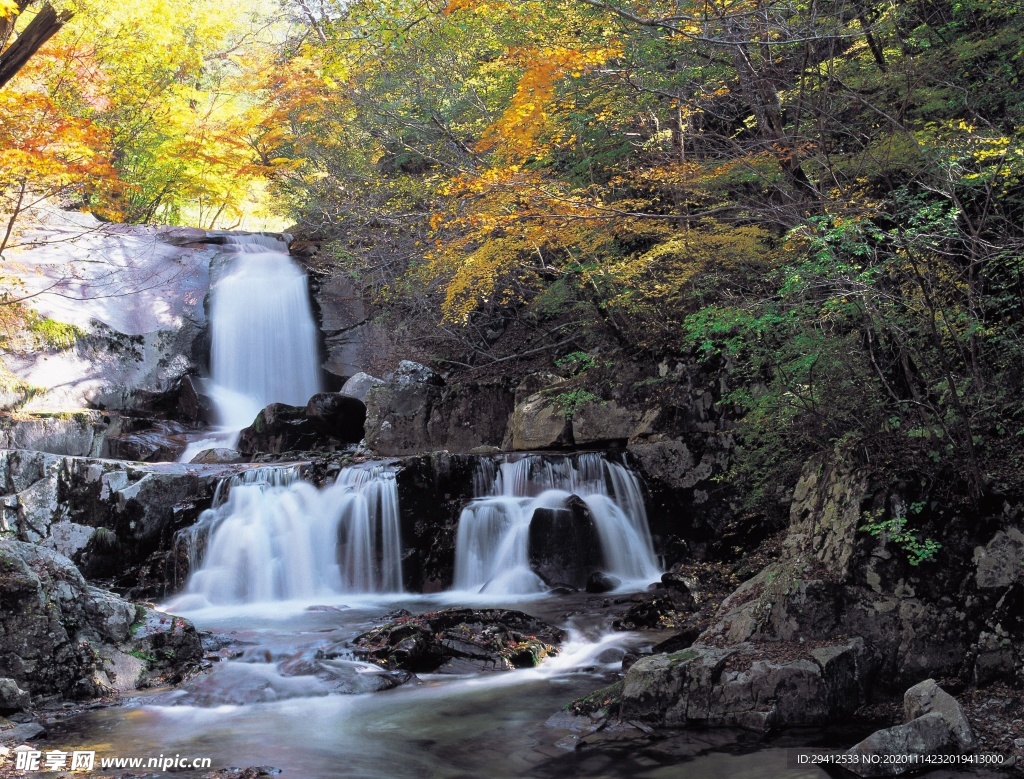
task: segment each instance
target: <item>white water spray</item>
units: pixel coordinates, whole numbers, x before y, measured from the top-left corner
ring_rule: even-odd
[[[210,317],[211,345],[211,381],[208,389],[215,406],[220,430],[216,435],[192,443],[180,459],[186,463],[205,448],[235,446],[240,430],[250,425],[261,409],[272,403],[303,405],[320,390],[316,327],[310,305],[306,275],[287,255],[287,245],[280,239],[267,235],[226,236],[226,250],[232,257],[226,271],[213,287]]]
[[[574,494],[585,503],[598,536],[604,560],[602,570],[627,582],[648,583],[660,575],[652,544],[639,483],[631,471],[618,464],[607,462],[601,454],[588,453],[576,456],[556,458],[533,455],[495,465],[494,461],[482,460],[473,483],[478,496],[463,511],[458,525],[454,589],[505,595],[543,592],[547,587],[530,567],[529,530],[537,509],[564,510]]]
[[[345,468],[333,484],[320,490],[299,479],[297,466],[254,468],[219,485],[214,507],[204,512],[195,526],[179,534],[180,554],[187,556],[192,572],[184,592],[172,607],[191,610],[211,605],[240,604],[317,598],[348,593],[388,593],[402,590],[400,526],[395,474],[383,468]]]

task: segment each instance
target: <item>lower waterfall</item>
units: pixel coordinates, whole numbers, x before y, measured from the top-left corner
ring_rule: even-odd
[[[639,482],[631,471],[596,452],[558,457],[531,455],[498,463],[482,459],[474,478],[476,497],[462,512],[458,525],[454,582],[455,589],[498,594],[525,594],[545,591],[550,585],[564,582],[544,582],[531,563],[531,525],[538,531],[542,520],[561,516],[574,538],[591,533],[599,544],[589,559],[575,559],[574,565],[603,571],[624,581],[650,582],[662,574],[655,557]],[[583,550],[562,549],[555,552],[564,555],[583,554]]]
[[[382,467],[349,467],[342,470],[332,485],[319,489],[300,479],[298,466],[270,466],[252,469],[219,484],[212,508],[204,512],[194,526],[178,534],[178,555],[187,557],[191,574],[174,608],[192,609],[210,605],[238,604],[314,598],[347,593],[385,593],[402,591],[401,547],[397,489],[394,473]]]

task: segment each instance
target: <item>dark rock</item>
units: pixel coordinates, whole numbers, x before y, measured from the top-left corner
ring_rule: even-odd
[[[621,580],[609,574],[600,571],[596,571],[590,575],[587,581],[585,589],[587,593],[598,594],[609,592],[615,589],[621,584]]]
[[[0,731],[0,743],[18,745],[45,736],[47,732],[45,726],[37,722],[29,722],[21,724],[9,729]]]
[[[363,439],[366,416],[366,407],[362,400],[340,393],[320,393],[311,397],[306,406],[306,416],[319,436],[325,439],[332,438],[344,443],[357,443]]]
[[[627,609],[621,618],[612,623],[616,630],[630,630],[660,627],[673,620],[675,613],[675,607],[671,599],[664,596],[649,596]]]
[[[497,609],[476,610],[463,608],[438,611],[415,616],[402,616],[355,638],[353,649],[357,655],[388,666],[414,672],[473,673],[535,666],[546,655],[558,653],[557,646],[564,637],[562,631],[521,612]]]
[[[146,661],[132,654],[141,648],[152,649],[154,644],[135,644],[132,635],[133,624],[138,613],[136,607],[113,594],[88,585],[73,564],[63,556],[39,546],[6,539],[0,541],[0,674],[15,681],[19,687],[35,695],[60,695],[74,698],[98,696],[109,690],[136,689],[147,677]],[[181,643],[176,643],[174,652],[165,658],[165,668],[176,668],[189,659]],[[196,649],[200,646],[194,628],[176,617],[183,631],[191,631]]]
[[[948,725],[958,747],[961,752],[971,752],[977,747],[977,743],[963,710],[955,698],[940,688],[934,680],[928,679],[908,689],[904,697],[904,721],[908,722],[921,716],[932,713],[939,713]]]
[[[183,418],[192,422],[200,422],[208,424],[217,424],[218,422],[215,403],[209,395],[208,380],[192,375],[186,375],[180,380],[177,411]]]
[[[531,568],[547,583],[565,583],[578,588],[587,587],[590,574],[605,564],[599,535],[591,513],[585,502],[577,496],[571,496],[564,509],[539,508],[534,513],[529,526],[529,556]]]
[[[700,634],[700,628],[693,626],[685,629],[681,632],[653,646],[652,653],[668,653],[677,652],[688,648],[695,643]]]
[[[684,651],[642,658],[628,670],[624,682],[621,704],[621,717],[673,727],[739,727],[763,733],[782,727],[830,723],[848,715],[861,704],[865,677],[863,641],[856,639],[846,643],[815,646],[743,645],[726,648],[695,645]]]
[[[175,462],[187,446],[186,428],[179,423],[168,421],[159,421],[153,423],[151,428],[108,438],[108,453],[111,458],[144,462]]]
[[[944,755],[957,754],[953,747],[954,742],[948,725],[940,714],[932,713],[915,719],[909,723],[877,731],[846,752],[857,762],[846,766],[854,775],[862,777],[875,777],[898,776],[919,770],[911,761],[911,756]],[[887,756],[906,756],[907,762],[887,762]]]
[[[250,427],[243,429],[240,434],[237,447],[240,452],[251,455],[260,452],[278,454],[288,451],[301,450],[314,448],[321,437],[316,427],[307,417],[306,408],[280,403],[274,403],[261,410]]]
[[[504,383],[456,384],[443,387],[429,381],[392,382],[372,385],[365,397],[367,408],[366,435],[367,446],[377,453],[387,455],[407,455],[433,451],[467,452],[501,444],[512,407],[512,393]]]

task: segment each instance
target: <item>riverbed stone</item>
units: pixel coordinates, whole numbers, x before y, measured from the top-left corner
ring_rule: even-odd
[[[511,670],[515,668],[536,666],[545,656],[557,654],[557,647],[565,637],[563,631],[524,613],[512,610],[455,608],[417,615],[402,613],[383,625],[359,636],[352,642],[356,656],[394,668],[415,672],[462,673]]]

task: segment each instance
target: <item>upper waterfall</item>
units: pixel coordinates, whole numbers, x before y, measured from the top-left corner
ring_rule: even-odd
[[[213,287],[211,311],[211,371],[220,424],[228,428],[241,428],[250,425],[259,410],[273,402],[302,405],[320,389],[316,328],[310,305],[306,275],[288,256],[286,244],[272,235],[226,236],[227,246],[235,250],[228,271]]]

